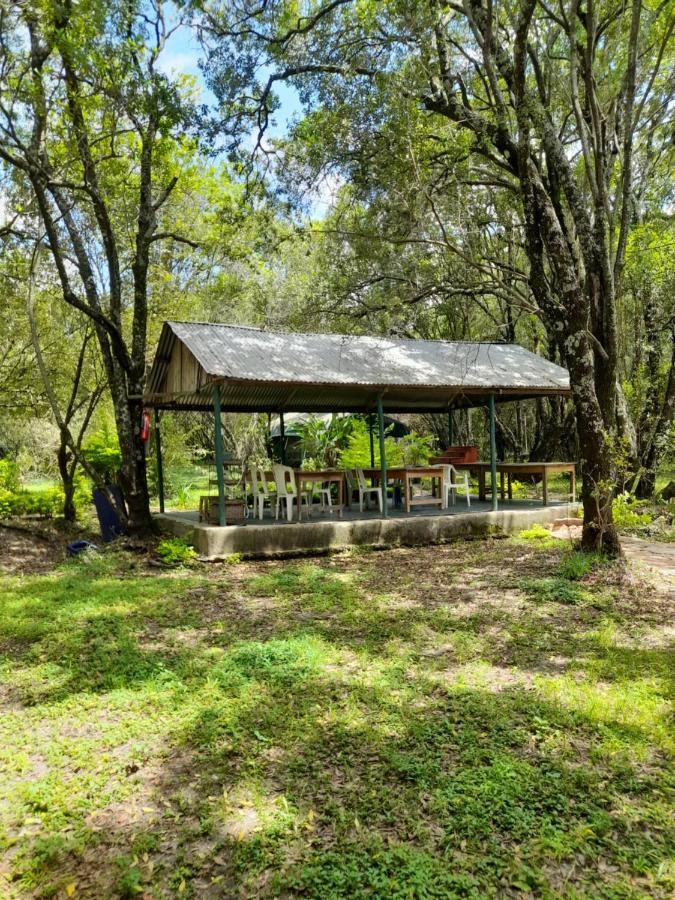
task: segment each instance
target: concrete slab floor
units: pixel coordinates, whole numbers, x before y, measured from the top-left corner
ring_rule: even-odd
[[[223,559],[235,553],[247,558],[290,555],[341,549],[353,546],[403,546],[440,543],[468,536],[519,531],[536,523],[546,524],[573,514],[577,504],[554,500],[545,507],[537,500],[515,500],[501,502],[498,512],[492,512],[490,502],[472,500],[469,512],[464,501],[458,500],[456,506],[443,511],[436,507],[417,506],[409,515],[399,509],[391,509],[386,520],[376,510],[359,512],[358,508],[345,509],[342,515],[321,514],[316,508],[309,520],[288,522],[281,519],[277,521],[266,512],[264,520],[249,518],[243,524],[223,527],[199,523],[197,511],[169,511],[155,516],[162,531],[190,540],[202,557],[214,560]]]

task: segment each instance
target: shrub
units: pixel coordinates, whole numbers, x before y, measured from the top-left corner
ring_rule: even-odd
[[[361,419],[356,419],[353,424],[352,430],[347,440],[347,446],[340,452],[339,463],[343,468],[370,468],[370,437],[367,423]],[[400,444],[391,437],[385,437],[385,452],[387,463],[389,467],[399,466],[403,464],[403,453]],[[373,438],[375,465],[379,466],[380,462],[379,447],[379,437],[376,431]]]
[[[18,491],[20,486],[19,481],[19,467],[14,461],[7,459],[0,459],[0,488],[10,492],[14,492]]]
[[[62,490],[58,488],[49,488],[32,491],[21,490],[15,491],[10,491],[0,488],[0,518],[34,516],[49,518],[59,515],[62,511],[64,498]]]
[[[400,443],[404,464],[414,466],[427,464],[432,451],[432,445],[435,438],[431,435],[421,435],[413,431],[401,438]]]
[[[642,504],[627,492],[616,497],[613,501],[612,511],[613,515],[613,522],[617,528],[631,528],[642,525],[650,524],[653,520],[653,514],[647,511],[641,513],[636,510]]]
[[[168,564],[177,566],[185,564],[196,557],[196,552],[193,546],[189,544],[181,538],[176,537],[164,539],[157,544],[157,552],[161,559]]]
[[[512,493],[513,498],[528,498],[528,487],[522,482],[516,479],[512,479],[511,483]]]
[[[82,449],[83,456],[92,468],[105,480],[114,483],[121,464],[121,455],[117,438],[109,429],[105,428],[92,434]]]
[[[523,530],[519,532],[519,537],[525,540],[534,541],[538,542],[552,539],[551,532],[540,524],[536,522],[531,528]]]

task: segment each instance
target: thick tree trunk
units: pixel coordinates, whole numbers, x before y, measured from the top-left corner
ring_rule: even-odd
[[[122,398],[115,402],[115,417],[122,461],[120,472],[120,482],[127,509],[126,529],[132,533],[143,533],[153,530],[153,521],[150,511],[145,452],[145,445],[140,436],[142,404],[140,398],[127,400]]]
[[[651,499],[654,495],[656,483],[656,473],[653,469],[649,469],[642,472],[639,477],[634,490],[635,495],[638,499],[645,500]]]
[[[603,552],[610,556],[621,555],[621,549],[618,534],[612,520],[612,503],[614,492],[613,467],[604,419],[596,391],[594,355],[589,342],[587,331],[583,329],[572,335],[568,341],[567,363],[573,395],[582,465],[582,500],[584,513],[582,539],[582,549],[594,552]]]

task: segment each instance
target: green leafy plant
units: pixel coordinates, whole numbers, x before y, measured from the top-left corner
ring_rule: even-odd
[[[82,452],[85,459],[94,470],[107,482],[114,482],[121,463],[121,454],[117,438],[107,427],[92,434],[83,447]]]
[[[567,605],[577,605],[584,602],[588,599],[587,593],[578,584],[570,583],[567,579],[560,577],[544,577],[546,578],[529,579],[523,584],[529,598],[539,602],[555,602]]]
[[[339,463],[345,468],[366,468],[371,466],[370,443],[370,436],[367,423],[362,419],[355,419],[352,430],[349,436],[346,447],[340,452]],[[388,467],[403,465],[403,453],[400,444],[386,433],[385,440],[385,453]],[[375,466],[379,466],[380,462],[379,444],[378,435],[375,433],[373,442]]]
[[[400,442],[400,447],[405,465],[416,466],[427,464],[432,451],[433,436],[427,434],[421,435],[413,431],[403,437]]]
[[[539,542],[551,540],[551,532],[547,529],[538,523],[534,523],[529,529],[525,529],[519,532],[519,537],[525,540]]]
[[[57,516],[61,513],[63,505],[63,490],[57,486],[33,491],[23,490],[13,491],[0,488],[0,518],[35,516],[43,518],[51,518]]]
[[[183,565],[195,558],[197,554],[194,547],[180,537],[162,539],[157,546],[157,553],[164,562],[170,565]]]
[[[180,486],[174,497],[175,506],[179,509],[185,509],[190,507],[193,501],[192,494],[194,487],[193,483]]]
[[[512,479],[511,484],[512,497],[516,498],[523,499],[528,497],[528,490],[527,485],[516,479]]]
[[[352,416],[340,417],[342,418],[333,417],[331,421],[327,423],[321,419],[311,419],[299,427],[306,455],[312,459],[314,465],[320,468],[337,466],[341,452],[347,445],[356,420]]]
[[[564,555],[561,561],[558,571],[561,577],[574,581],[582,579],[596,569],[605,561],[601,555],[593,553],[588,553],[581,551],[573,551]]]
[[[633,497],[627,492],[626,492],[614,498],[612,510],[613,521],[617,528],[633,528],[637,526],[649,524],[652,522],[654,517],[652,513],[646,510],[641,513],[637,510],[645,505]]]
[[[19,469],[18,464],[11,460],[7,459],[0,459],[0,489],[7,491],[14,492],[18,491],[20,486],[19,477]]]

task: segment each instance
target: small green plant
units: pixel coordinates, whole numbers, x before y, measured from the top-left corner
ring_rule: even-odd
[[[604,562],[604,558],[598,554],[579,551],[573,551],[564,555],[559,566],[558,573],[561,577],[573,581],[578,581],[588,575],[596,569]]]
[[[523,530],[519,532],[519,537],[524,540],[538,542],[546,541],[551,539],[551,532],[540,524],[538,523],[534,523],[531,528]]]
[[[233,553],[228,555],[225,561],[227,565],[236,565],[241,562],[243,557],[241,553]]]
[[[626,492],[614,498],[612,508],[613,522],[617,528],[633,528],[638,526],[650,524],[653,521],[654,515],[648,511],[640,512],[636,511],[640,506],[640,501],[633,497],[627,492]]]
[[[579,605],[588,599],[587,593],[579,585],[572,583],[561,577],[544,577],[546,578],[531,579],[527,580],[524,585],[529,598],[538,602],[554,602],[569,605]]]
[[[528,489],[526,485],[520,481],[516,479],[512,479],[511,484],[512,497],[520,499],[524,499],[528,497]]]
[[[162,539],[157,546],[157,554],[166,564],[179,566],[184,565],[196,557],[196,552],[193,546],[189,544],[180,537]]]
[[[178,509],[186,509],[192,504],[192,491],[194,486],[192,482],[188,484],[181,486],[178,490],[175,496],[175,504]]]
[[[115,861],[117,867],[120,872],[116,885],[118,894],[122,897],[127,898],[136,897],[143,892],[142,878],[142,874],[140,870],[129,857],[123,856],[119,856]]]

